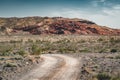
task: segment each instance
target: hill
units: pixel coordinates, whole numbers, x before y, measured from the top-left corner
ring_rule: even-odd
[[[18,33],[16,34],[24,34],[22,33],[29,34],[39,35],[42,34],[73,34],[90,35],[120,35],[120,29],[114,29],[104,26],[97,25],[97,24],[91,21],[87,20],[74,18],[74,19],[65,18],[59,17],[51,17],[53,18],[47,17],[27,17],[21,18],[14,17],[10,18],[0,18],[0,33],[14,34]]]

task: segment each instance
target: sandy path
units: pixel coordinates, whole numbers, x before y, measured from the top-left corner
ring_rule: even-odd
[[[46,54],[41,56],[44,60],[43,64],[42,64],[35,69],[34,69],[29,72],[30,73],[26,75],[21,78],[20,80],[77,80],[78,75],[80,70],[79,69],[79,61],[77,59],[67,56],[59,54],[55,54],[49,55],[51,54]]]
[[[77,79],[79,75],[80,69],[79,70],[80,66],[79,68],[80,65],[78,60],[74,58],[62,55],[58,55],[60,54],[56,55],[64,59],[66,63],[59,71],[56,75],[55,73],[55,76],[50,80],[77,80]]]
[[[46,61],[42,62],[44,63],[39,66],[37,67],[39,68],[34,69],[31,71],[30,72],[30,73],[22,77],[20,80],[40,80],[38,79],[48,74],[49,72],[50,74],[50,72],[54,67],[56,63],[57,65],[58,60],[57,62],[57,58],[56,60],[55,58],[50,56],[51,55],[44,55],[46,56],[42,55],[41,57]]]

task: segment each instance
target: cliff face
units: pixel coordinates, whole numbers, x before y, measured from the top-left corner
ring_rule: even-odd
[[[28,32],[32,34],[39,34],[37,35],[44,34],[74,34],[91,35],[120,35],[120,30],[118,29],[112,29],[104,26],[100,26],[91,21],[80,19],[71,19],[59,17],[50,18],[46,17],[28,17],[24,18],[0,18],[0,26],[1,30],[8,28],[13,29],[9,32],[14,33],[16,33],[20,31],[24,32]]]

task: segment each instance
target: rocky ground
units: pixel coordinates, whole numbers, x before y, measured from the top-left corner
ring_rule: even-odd
[[[32,74],[34,76],[32,72],[33,70],[37,73],[36,77],[41,75],[42,76],[38,78],[41,80],[69,80],[71,79],[73,80],[106,80],[107,77],[107,80],[120,80],[120,68],[119,70],[120,64],[120,40],[119,36],[83,36],[73,35],[65,36],[61,35],[57,36],[51,35],[53,36],[36,36],[26,37],[22,36],[16,37],[17,36],[8,37],[2,36],[0,39],[0,80],[19,80],[17,79],[26,80],[31,80],[27,77]],[[74,72],[78,74],[75,74],[74,79],[72,79],[72,78]],[[46,65],[50,64],[52,66],[51,67]],[[63,76],[62,74],[66,75],[68,77]],[[76,68],[75,64],[76,65],[79,64]],[[22,76],[28,76],[25,78]],[[41,74],[37,74],[40,73],[41,71]],[[72,70],[74,71],[69,71]],[[75,71],[77,70],[78,72]]]
[[[109,53],[101,53],[103,54],[97,53],[76,53],[74,54],[47,54],[41,55],[42,60],[40,59],[36,59],[35,62],[31,62],[31,60],[29,59],[19,61],[15,62],[18,64],[15,66],[3,66],[5,67],[0,69],[2,70],[0,74],[1,76],[1,80],[35,80],[33,79],[38,80],[74,80],[101,80],[98,77],[99,74],[103,74],[108,76],[112,78],[107,80],[118,80],[120,79],[120,68],[119,70],[120,64],[120,53],[113,53],[115,54]],[[99,76],[103,78],[102,80],[105,80],[106,80],[104,76]]]
[[[16,78],[21,76],[23,74],[27,72],[33,68],[34,67],[41,63],[42,59],[41,61],[40,57],[32,57],[34,56],[28,57],[23,57],[19,55],[15,55],[17,56],[12,57],[14,56],[10,57],[11,56],[4,57],[0,56],[0,80],[16,80]]]
[[[119,70],[120,66],[120,53],[89,53],[83,54],[85,53],[81,53],[79,54],[74,54],[75,59],[76,58],[80,58],[80,59],[82,58],[83,63],[82,67],[82,71],[80,73],[80,80],[100,80],[102,79],[96,79],[99,77],[96,77],[100,74],[108,75],[109,76],[113,78],[117,78],[115,79],[111,79],[112,80],[120,80],[120,68]],[[106,80],[104,77],[103,78],[102,80]],[[109,79],[107,79],[107,80],[111,80]]]

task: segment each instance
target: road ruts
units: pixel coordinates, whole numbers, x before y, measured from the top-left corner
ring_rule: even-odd
[[[27,74],[20,79],[18,80],[77,80],[77,79],[79,75],[80,70],[79,67],[80,69],[80,64],[78,60],[74,58],[64,55],[58,54],[46,54],[41,56],[44,60],[43,64],[42,64],[35,69],[32,70]]]
[[[63,58],[66,63],[59,71],[58,73],[54,75],[54,77],[50,80],[78,80],[78,78],[80,71],[80,64],[78,60],[74,58],[68,56],[62,55],[58,55],[60,54],[56,55],[62,58]]]

